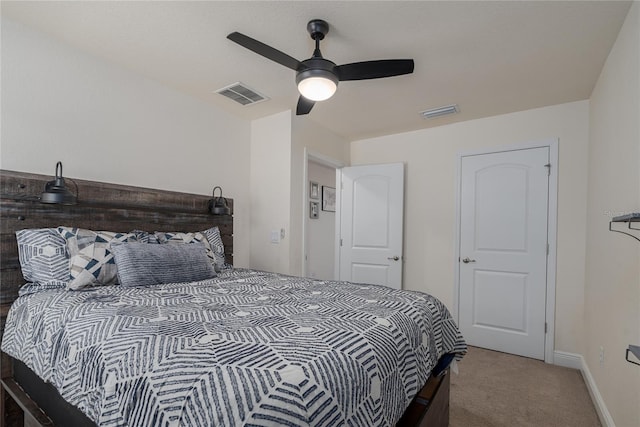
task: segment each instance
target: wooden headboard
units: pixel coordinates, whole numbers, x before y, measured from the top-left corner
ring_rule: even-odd
[[[78,204],[70,206],[43,204],[38,201],[46,182],[52,180],[52,176],[0,170],[0,337],[3,332],[8,310],[17,297],[19,288],[25,283],[21,273],[15,234],[17,230],[29,228],[50,228],[60,226],[78,227],[99,231],[129,232],[133,230],[196,232],[218,225],[225,248],[226,261],[233,265],[233,215],[209,215],[208,202],[212,196],[198,195],[66,178],[67,187],[74,193],[77,186]],[[3,353],[0,363],[0,371],[3,378],[12,375],[11,367]],[[233,211],[233,199],[226,199],[229,205]]]

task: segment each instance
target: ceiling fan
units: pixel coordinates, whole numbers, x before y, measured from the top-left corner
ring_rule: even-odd
[[[376,60],[337,65],[333,62],[322,57],[319,46],[320,42],[329,31],[329,25],[326,21],[319,19],[313,19],[307,25],[307,29],[315,43],[315,49],[311,58],[300,61],[272,47],[238,32],[230,33],[227,38],[252,51],[284,66],[296,71],[296,81],[300,95],[296,110],[296,115],[304,115],[309,113],[316,102],[328,99],[335,93],[339,81],[360,80],[373,79],[408,74],[412,73],[414,69],[414,60],[407,59]]]

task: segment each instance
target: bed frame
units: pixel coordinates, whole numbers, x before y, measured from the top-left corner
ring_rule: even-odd
[[[209,196],[190,194],[66,178],[67,186],[78,194],[78,204],[73,206],[41,204],[39,198],[46,182],[52,180],[51,176],[0,170],[0,338],[3,333],[6,319],[10,306],[17,297],[20,286],[25,283],[20,269],[15,232],[20,229],[71,226],[95,230],[126,232],[137,229],[147,231],[199,231],[215,226],[219,226],[225,249],[226,261],[233,265],[233,215],[209,215],[208,210]],[[81,425],[82,418],[87,420],[81,412],[64,401],[52,386],[43,382],[25,366],[2,352],[0,356],[1,385],[0,390],[0,426],[43,426],[64,425],[54,422],[62,416],[67,426],[71,415],[79,416],[73,425]],[[437,376],[432,376],[415,398],[397,426],[447,426],[449,417],[449,372],[445,369]],[[233,199],[227,201],[233,213]]]

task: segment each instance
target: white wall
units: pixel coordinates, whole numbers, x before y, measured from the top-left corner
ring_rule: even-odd
[[[322,186],[336,188],[336,172],[335,168],[328,167],[312,161],[308,163],[308,180],[319,183],[319,198],[316,200],[308,198],[309,202],[314,201],[319,203],[319,214],[317,219],[313,219],[307,218],[307,237],[306,241],[307,249],[307,275],[310,277],[327,280],[334,280],[335,230],[335,220],[336,212],[322,211]]]
[[[351,160],[353,165],[380,163],[404,162],[406,166],[405,207],[405,243],[404,288],[428,292],[439,298],[449,307],[453,306],[454,286],[454,269],[458,264],[454,262],[456,159],[459,152],[469,151],[553,138],[559,138],[559,172],[559,186],[555,349],[578,353],[582,351],[584,339],[583,320],[585,252],[587,155],[588,151],[588,101],[576,102],[459,123],[412,132],[356,141],[351,144]]]
[[[251,127],[251,170],[250,174],[251,188],[251,268],[282,273],[290,273],[291,222],[290,217],[292,191],[291,186],[291,114],[289,110],[253,121]],[[285,229],[285,238],[276,243],[271,243],[271,232]]]
[[[640,212],[640,4],[635,2],[629,12],[624,25],[599,77],[590,101],[590,149],[589,154],[586,286],[585,295],[585,317],[586,343],[584,355],[587,364],[615,424],[620,427],[640,425],[640,367],[624,361],[624,353],[628,344],[640,345],[640,243],[630,237],[607,231],[610,217],[623,213]],[[600,364],[600,346],[604,349],[604,363]]]
[[[249,156],[250,124],[219,109],[76,49],[22,25],[2,18],[2,69],[0,167],[4,169],[53,175],[58,159],[63,162],[65,176],[83,179],[209,195],[215,185],[222,186],[225,196],[235,198],[234,262],[240,266],[249,266]]]

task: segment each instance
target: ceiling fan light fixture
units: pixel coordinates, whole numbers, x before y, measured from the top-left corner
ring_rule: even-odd
[[[315,101],[323,101],[332,97],[337,89],[337,84],[331,80],[323,77],[310,77],[298,83],[298,89],[301,95],[310,100]]]
[[[332,97],[336,93],[338,82],[338,77],[333,73],[326,70],[310,69],[298,73],[296,80],[298,89],[301,95],[306,98],[313,101],[323,101]]]

